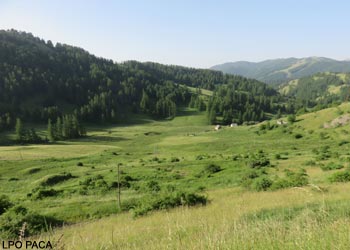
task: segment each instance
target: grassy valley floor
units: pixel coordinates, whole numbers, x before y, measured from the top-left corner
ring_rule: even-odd
[[[88,127],[88,136],[82,139],[45,145],[7,146],[0,147],[0,176],[1,194],[7,195],[15,206],[22,206],[31,211],[63,221],[66,226],[49,230],[34,238],[50,239],[55,242],[62,236],[57,248],[65,245],[65,249],[350,249],[349,217],[350,213],[349,191],[350,125],[323,128],[324,123],[329,122],[350,111],[350,104],[299,116],[296,123],[278,127],[274,121],[253,126],[225,127],[218,131],[207,125],[204,113],[185,108],[174,120],[156,121],[139,116],[132,124],[106,127]],[[209,201],[206,206],[182,207],[157,211],[148,211],[149,201],[173,192],[192,192],[207,196]],[[117,205],[117,167],[120,163],[122,186],[122,212]],[[135,217],[135,211],[146,211],[142,217]],[[12,133],[0,135],[11,138]],[[268,165],[262,164],[267,159]],[[45,134],[44,128],[40,133]]]

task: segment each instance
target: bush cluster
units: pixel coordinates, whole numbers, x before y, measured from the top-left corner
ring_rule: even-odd
[[[61,174],[53,175],[49,177],[48,177],[43,181],[41,183],[42,186],[52,186],[59,183],[70,179],[75,178],[71,173],[63,173]]]
[[[22,227],[23,223],[26,223],[26,235],[29,236],[43,232],[54,226],[61,226],[64,222],[51,216],[44,216],[34,212],[29,211],[28,209],[22,206],[18,205],[8,210],[0,216],[0,237],[3,239],[10,239],[17,238],[19,229]]]
[[[133,211],[133,215],[136,217],[144,215],[151,211],[156,210],[160,210],[173,208],[179,206],[189,206],[202,205],[206,205],[208,200],[205,196],[190,192],[173,192],[175,193],[170,193],[155,195],[148,197],[144,199],[134,207]]]

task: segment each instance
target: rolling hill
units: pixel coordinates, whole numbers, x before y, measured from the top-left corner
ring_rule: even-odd
[[[17,118],[21,119],[26,122],[42,122],[55,121],[60,117],[74,114],[79,121],[97,123],[112,123],[125,121],[130,115],[138,113],[146,114],[159,119],[174,117],[179,106],[187,106],[191,100],[199,103],[194,92],[187,87],[214,90],[220,85],[230,85],[235,93],[239,94],[240,111],[231,106],[233,100],[225,106],[238,114],[241,110],[244,114],[249,108],[244,106],[248,102],[256,112],[269,112],[273,110],[264,108],[258,102],[259,97],[273,103],[280,98],[279,93],[264,83],[236,75],[230,75],[217,71],[205,69],[198,69],[172,65],[163,65],[158,63],[130,61],[122,63],[115,63],[111,60],[99,58],[80,48],[58,43],[54,45],[51,41],[45,41],[29,33],[12,30],[0,30],[0,130],[13,129]]]
[[[279,85],[279,91],[280,93],[288,96],[295,97],[297,101],[301,102],[307,106],[314,106],[318,104],[328,104],[336,101],[340,102],[347,101],[349,97],[350,91],[350,73],[334,73],[326,72],[324,73],[320,73],[310,76],[292,80],[285,84]]]
[[[311,75],[321,72],[350,72],[350,61],[339,61],[322,57],[309,57],[305,58],[296,58],[276,59],[259,62],[247,62],[245,61],[231,62],[213,66],[210,69],[219,70],[225,73],[234,74],[238,74],[246,77],[253,78],[268,83],[277,85],[287,81]]]

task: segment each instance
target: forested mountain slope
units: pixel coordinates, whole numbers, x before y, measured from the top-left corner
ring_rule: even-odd
[[[242,61],[222,64],[211,67],[210,69],[219,70],[225,73],[234,74],[238,74],[247,77],[254,78],[261,81],[272,84],[277,85],[290,80],[312,75],[321,72],[350,72],[350,61],[339,61],[322,57],[308,57],[306,58],[296,58],[276,59],[259,62],[248,62]]]
[[[318,105],[326,107],[328,105],[334,102],[343,102],[349,100],[350,90],[350,73],[331,73],[327,72],[325,73],[319,73],[312,76],[302,78],[293,80],[287,83],[280,86],[279,91],[283,94],[288,96],[295,97],[297,102],[305,107],[312,107]]]
[[[25,121],[38,122],[46,122],[50,118],[53,122],[65,114],[74,114],[80,121],[99,122],[114,122],[123,120],[121,114],[136,112],[149,114],[155,117],[162,118],[175,116],[178,105],[188,105],[192,97],[199,98],[185,86],[198,87],[213,90],[219,85],[231,85],[236,92],[248,93],[257,97],[266,97],[268,102],[280,101],[280,96],[277,91],[256,80],[248,79],[240,76],[226,75],[218,71],[189,68],[179,66],[163,65],[156,63],[143,63],[132,61],[118,64],[110,60],[97,57],[80,48],[58,43],[54,46],[51,41],[45,41],[28,33],[12,30],[8,31],[0,31],[0,130],[13,127],[15,119],[19,117]],[[251,104],[260,105],[253,100]]]

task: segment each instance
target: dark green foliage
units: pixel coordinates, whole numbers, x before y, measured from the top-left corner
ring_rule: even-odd
[[[203,170],[205,173],[212,174],[219,172],[222,170],[220,166],[215,164],[210,164],[206,166]]]
[[[296,135],[295,133],[295,138],[298,139],[302,138],[304,136],[302,134],[298,133]]]
[[[86,135],[86,131],[84,127],[79,121],[77,116],[78,115],[75,114],[71,115],[64,115],[62,118],[60,117],[57,118],[56,123],[52,124],[51,120],[49,118],[48,123],[48,139],[52,142],[57,140],[72,139],[82,137]]]
[[[199,93],[197,94],[192,95],[189,103],[189,107],[191,108],[195,108],[199,111],[205,111],[206,109],[206,104],[204,100],[199,95],[201,94]],[[197,92],[201,92],[198,90],[197,88]]]
[[[90,193],[102,193],[111,189],[112,188],[117,187],[117,182],[114,182],[110,185],[109,186],[102,175],[97,175],[95,176],[86,178],[85,180],[79,182],[80,188],[81,186],[79,193],[82,195],[86,195]]]
[[[120,180],[120,184],[119,186],[122,188],[130,188],[131,186],[131,182],[137,181],[137,179],[135,179],[128,175],[123,175]],[[118,188],[118,182],[117,181],[113,181],[110,185],[110,188]]]
[[[305,170],[301,169],[297,171],[291,171],[287,169],[285,171],[285,178],[279,178],[275,180],[272,184],[270,188],[271,190],[275,190],[280,189],[292,187],[299,187],[304,186],[308,184],[308,176]]]
[[[247,165],[252,168],[257,168],[266,167],[270,166],[270,161],[266,154],[262,151],[260,151],[257,153],[249,155],[248,162],[247,160]]]
[[[25,129],[23,126],[21,119],[17,118],[16,122],[15,131],[16,137],[16,141],[19,143],[41,143],[43,142],[42,138],[39,137],[36,132],[33,128],[29,129]]]
[[[16,140],[20,142],[24,141],[24,137],[25,133],[22,123],[21,119],[17,118],[16,121],[15,130],[16,136]]]
[[[304,109],[308,107],[313,107],[313,112],[324,108],[329,107],[334,103],[339,102],[343,102],[347,100],[350,87],[349,74],[346,74],[345,81],[343,76],[336,73],[319,73],[312,76],[302,78],[298,80],[296,87],[290,88],[288,95],[296,97],[296,104],[298,109],[300,108]],[[330,85],[340,87],[340,93],[334,94],[330,93],[328,89]]]
[[[185,104],[190,100],[190,93],[188,89],[177,84],[195,85],[200,83],[196,79],[213,81],[212,75],[217,75],[222,78],[222,73],[206,70],[199,70],[154,64],[131,62],[120,64],[91,55],[82,49],[58,43],[54,46],[27,33],[12,31],[0,31],[0,59],[1,63],[0,68],[0,115],[0,129],[5,129],[14,126],[14,115],[19,116],[25,121],[36,121],[47,122],[49,118],[52,123],[64,115],[75,114],[80,121],[101,122],[114,122],[122,120],[123,115],[131,111],[137,112],[139,111],[160,117],[174,116],[176,112],[176,105]],[[64,127],[60,127],[63,122],[63,118],[57,127],[57,134],[65,133]],[[24,103],[35,99],[35,105],[25,107]],[[198,78],[192,76],[197,74]]]
[[[170,161],[173,162],[179,162],[180,160],[180,159],[176,157],[172,157]]]
[[[253,190],[256,190],[253,184],[257,179],[262,179],[267,177],[267,173],[263,170],[265,169],[253,169],[243,174],[241,181],[241,185],[246,188]]]
[[[34,174],[42,170],[40,169],[42,168],[32,168],[28,170],[27,173],[30,174]]]
[[[1,195],[0,198],[0,215],[2,214],[11,207],[14,205],[12,204],[14,203],[10,202],[9,197],[5,195]]]
[[[285,106],[277,103],[282,102],[283,98],[276,94],[275,90],[254,80],[245,80],[236,76],[227,76],[227,84],[218,86],[218,87],[214,94],[210,99],[207,106],[207,115],[209,124],[214,124],[218,115],[223,117],[222,121],[225,125],[234,122],[241,124],[244,122],[249,122],[262,121],[266,118],[265,115],[266,112],[274,113],[281,108],[285,111]],[[241,84],[245,81],[245,85]]]
[[[149,181],[146,185],[146,186],[148,190],[148,191],[155,192],[159,192],[161,189],[158,182],[151,180],[153,181]]]
[[[10,209],[6,212],[0,217],[0,222],[1,226],[0,231],[0,237],[3,239],[17,239],[19,230],[23,225],[23,223],[26,223],[26,237],[31,236],[35,234],[38,234],[42,232],[46,232],[52,227],[57,226],[61,226],[64,222],[51,216],[45,216],[29,211],[23,206],[15,206]]]
[[[212,70],[187,68],[179,66],[168,66],[155,63],[142,63],[134,61],[130,61],[120,64],[94,56],[79,48],[58,43],[54,46],[27,33],[12,31],[0,31],[0,61],[4,63],[0,64],[0,115],[0,130],[14,126],[14,116],[20,116],[24,121],[47,122],[50,118],[49,140],[62,136],[66,138],[76,138],[80,132],[68,132],[65,127],[66,123],[64,116],[74,114],[79,122],[113,122],[122,121],[126,114],[140,112],[149,114],[158,118],[175,117],[178,105],[189,105],[201,111],[207,109],[210,123],[215,123],[217,115],[224,116],[224,123],[231,123],[233,118],[238,123],[245,121],[260,121],[265,119],[265,113],[274,112],[279,109],[287,110],[280,104],[283,98],[273,89],[259,81],[238,76],[228,75]],[[221,86],[215,93],[211,101],[212,105],[208,107],[201,95],[200,88],[215,90],[217,86]],[[198,88],[194,94],[184,85]],[[23,104],[35,100],[35,105],[27,106]]]
[[[268,178],[266,177],[260,177],[262,178],[257,178],[253,181],[252,186],[253,189],[257,191],[264,191],[268,190],[271,186],[273,182]]]
[[[289,115],[288,118],[288,122],[292,124],[293,123],[296,121],[296,117],[293,113],[292,115]]]
[[[77,166],[83,166],[85,165],[81,162],[79,162],[78,161]]]
[[[203,170],[199,172],[199,173],[195,175],[197,178],[204,177],[211,177],[213,173],[214,174],[217,173],[223,170],[221,168],[219,165],[213,164],[212,163],[207,165],[203,168]]]
[[[339,142],[338,145],[341,146],[345,145],[349,143],[349,141],[345,140],[343,140]]]
[[[349,182],[350,180],[350,171],[346,170],[348,171],[337,172],[332,174],[329,178],[330,181],[333,182]]]
[[[36,189],[38,190],[33,190],[33,193],[30,195],[35,199],[43,199],[49,197],[55,197],[61,194],[64,191],[52,189]]]
[[[330,152],[330,148],[329,146],[325,146],[320,149],[321,150],[314,149],[313,152],[317,155],[316,158],[317,161],[327,160],[327,159],[331,158],[332,154],[331,150]]]
[[[345,167],[341,164],[338,164],[333,162],[329,162],[329,163],[325,165],[321,165],[321,169],[325,171],[334,170],[341,169]]]
[[[196,155],[196,160],[202,160],[206,157],[203,155],[198,155],[197,157]]]
[[[12,128],[13,128],[14,124],[14,119],[15,118],[11,117],[10,113],[3,113],[3,115],[0,111],[0,132],[3,131],[8,130]]]
[[[53,175],[49,177],[48,177],[43,181],[41,183],[42,186],[51,186],[59,183],[70,179],[75,178],[71,173],[65,173],[61,174]]]
[[[56,138],[55,137],[54,128],[53,130],[51,119],[49,119],[48,122],[48,126],[47,130],[48,130],[47,132],[49,141],[51,142],[55,141]]]
[[[316,166],[316,162],[312,160],[309,160],[305,162],[304,165],[307,166]]]
[[[206,205],[208,201],[205,196],[190,192],[175,192],[171,193],[166,193],[155,196],[151,196],[146,199],[142,201],[133,209],[133,213],[135,217],[144,215],[153,210],[160,210],[173,208],[179,206],[189,206],[202,205]]]

